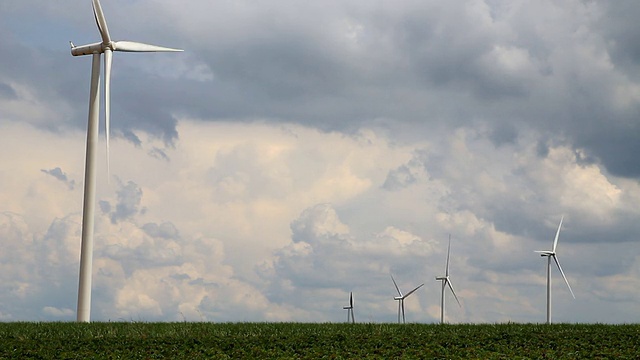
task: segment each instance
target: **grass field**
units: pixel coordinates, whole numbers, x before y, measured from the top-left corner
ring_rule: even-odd
[[[359,324],[241,323],[96,323],[88,324],[66,323],[0,323],[0,359],[144,359],[207,358],[224,359],[228,358],[329,359],[357,358],[368,359],[434,358],[517,359],[638,359],[640,355],[640,325],[573,325],[499,324],[493,325]]]

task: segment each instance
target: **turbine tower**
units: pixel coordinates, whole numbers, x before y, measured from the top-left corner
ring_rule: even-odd
[[[80,46],[76,46],[71,42],[71,52],[72,56],[92,55],[93,59],[92,64],[88,122],[85,167],[84,190],[82,232],[79,278],[77,317],[78,322],[90,322],[93,242],[96,178],[97,167],[96,169],[99,113],[100,102],[99,97],[100,70],[102,53],[105,57],[104,70],[105,131],[107,154],[107,168],[109,161],[110,92],[110,82],[113,51],[134,52],[176,52],[181,50],[127,41],[112,41],[99,0],[92,0],[93,12],[102,40],[101,42]]]
[[[442,282],[441,297],[441,312],[440,323],[443,324],[445,320],[445,293],[446,287],[447,285],[450,289],[459,306],[461,307],[461,305],[454,290],[451,282],[449,276],[449,265],[450,253],[451,237],[449,234],[449,242],[447,255],[445,276],[441,277],[436,277],[436,280]]]
[[[351,321],[354,325],[355,323],[355,321],[353,309],[354,307],[352,291],[350,294],[349,306],[344,306],[343,309],[346,310],[347,310],[347,322]]]
[[[409,292],[403,295],[398,286],[395,280],[391,274],[391,276],[392,280],[397,291],[399,296],[394,297],[394,300],[398,301],[398,323],[401,323],[401,314],[402,316],[402,323],[405,323],[405,316],[404,301],[406,298],[417,290],[424,285],[424,283],[418,286]]]
[[[576,298],[561,267],[559,262],[557,258],[556,250],[560,232],[563,221],[563,217],[561,217],[560,223],[557,230],[553,244],[552,250],[536,251],[535,252],[540,254],[543,257],[547,257],[547,308],[546,323],[549,324],[551,323],[551,277],[550,273],[551,269],[551,259],[553,259],[559,270],[562,276],[574,299]]]

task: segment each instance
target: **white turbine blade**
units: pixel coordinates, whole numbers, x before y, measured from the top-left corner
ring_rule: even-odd
[[[105,59],[104,69],[105,73],[105,127],[106,147],[107,169],[107,178],[110,179],[110,82],[111,78],[112,56],[112,51],[108,48],[104,51]]]
[[[405,301],[401,300],[402,316],[402,322],[405,323],[406,323],[405,314],[404,302]]]
[[[113,43],[113,44],[116,51],[129,52],[181,52],[184,50],[153,45],[136,42],[128,41],[117,41]]]
[[[100,32],[104,45],[108,45],[111,41],[105,17],[104,16],[99,0],[94,0],[92,2],[94,14],[98,28]]]
[[[572,290],[564,273],[562,269],[556,256],[554,254],[553,258],[563,278],[571,293],[573,298],[575,299],[575,296]]]
[[[555,254],[557,245],[559,239],[559,235],[561,228],[563,220],[563,216],[562,216],[556,233],[552,250]]]
[[[405,298],[406,298],[414,292],[424,285],[425,284],[422,284],[420,285],[409,292],[402,297]]]
[[[447,279],[446,281],[459,306],[461,307],[461,303],[460,303],[458,298],[453,288],[451,281]]]
[[[449,234],[449,240],[447,256],[446,267],[446,273],[445,273],[448,278],[449,272],[449,268],[450,250],[451,241],[451,237]]]
[[[391,273],[390,275],[391,277],[395,287],[397,291],[401,298],[403,296],[402,293],[397,285],[397,283],[396,283],[394,278],[393,277]]]

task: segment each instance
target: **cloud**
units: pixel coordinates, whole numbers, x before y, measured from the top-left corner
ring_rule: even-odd
[[[48,316],[56,317],[61,318],[67,318],[71,317],[75,315],[75,311],[70,309],[60,309],[53,307],[44,307],[42,311],[42,312]]]
[[[115,207],[115,211],[111,214],[111,221],[115,223],[121,220],[128,219],[135,215],[140,211],[144,212],[145,208],[140,208],[143,192],[141,188],[135,183],[133,181],[129,181],[126,185],[122,185],[121,189],[117,193],[117,203]]]
[[[637,135],[640,97],[635,23],[640,7],[635,2],[419,1],[384,2],[328,1],[321,5],[282,0],[266,4],[213,3],[195,0],[185,5],[167,1],[102,4],[113,36],[186,49],[184,53],[131,56],[121,53],[114,59],[112,106],[111,183],[100,163],[97,188],[95,317],[100,319],[344,321],[343,304],[352,290],[364,320],[395,321],[396,306],[388,273],[392,271],[404,288],[427,283],[407,305],[412,320],[428,322],[437,320],[438,288],[433,277],[442,273],[446,238],[452,234],[452,277],[465,308],[451,311],[451,321],[538,321],[544,317],[544,262],[531,251],[548,248],[560,217],[565,216],[558,254],[578,299],[566,299],[563,287],[554,288],[554,308],[559,321],[624,322],[637,311],[633,279],[638,277],[638,184]],[[89,3],[73,7],[70,0],[67,6],[12,2],[0,5],[0,47],[13,50],[0,53],[0,161],[1,244],[12,255],[3,257],[0,319],[63,320],[74,307],[80,227],[90,59],[70,57],[68,39],[87,44],[98,39]]]
[[[621,284],[636,273],[637,256],[628,246],[636,242],[635,207],[640,192],[637,183],[613,176],[594,163],[582,163],[578,152],[562,143],[547,142],[547,154],[540,157],[539,145],[544,138],[530,133],[496,146],[491,130],[462,127],[455,132],[412,144],[391,144],[380,129],[363,129],[354,136],[322,132],[297,125],[277,126],[266,124],[211,124],[183,121],[178,129],[189,139],[166,149],[170,163],[149,155],[146,149],[164,141],[141,132],[144,148],[116,139],[112,145],[112,173],[124,180],[109,184],[99,175],[98,198],[102,211],[96,217],[94,299],[94,319],[195,320],[231,321],[250,320],[341,321],[343,314],[335,309],[353,291],[363,317],[371,321],[395,321],[396,309],[389,273],[393,273],[402,288],[427,283],[407,305],[411,321],[437,322],[438,289],[433,278],[443,272],[447,236],[452,233],[451,273],[465,310],[451,310],[451,321],[535,321],[542,318],[544,275],[539,258],[532,251],[549,247],[561,213],[566,217],[559,247],[561,261],[579,299],[598,294],[592,306],[600,306],[609,301],[623,301],[622,310],[634,306],[628,290],[608,298],[611,280]],[[21,182],[5,181],[5,226],[1,227],[5,246],[13,256],[5,259],[4,306],[0,311],[12,319],[65,319],[64,309],[74,309],[80,233],[82,191],[61,191],[60,186],[37,175],[54,158],[64,159],[84,148],[82,132],[63,139],[33,127],[5,126],[5,133],[41,139],[57,151],[32,158],[25,143],[8,143],[19,157],[5,158],[10,169],[26,169]],[[62,163],[69,177],[82,176],[82,158]],[[562,312],[557,319],[605,319],[578,313],[578,307]],[[558,308],[570,299],[558,297]],[[613,313],[614,322],[627,318]],[[64,312],[43,311],[47,307]]]
[[[8,84],[2,83],[0,83],[0,96],[1,98],[9,100],[13,100],[17,99],[17,94],[13,88]]]
[[[149,155],[166,161],[170,161],[170,159],[167,155],[166,152],[159,148],[153,148],[153,149],[149,151]]]
[[[337,217],[336,211],[329,204],[319,204],[303,211],[299,218],[292,222],[292,243],[276,252],[274,262],[259,268],[271,285],[268,297],[273,302],[291,302],[330,313],[337,302],[352,290],[357,295],[359,312],[369,316],[369,321],[395,321],[394,306],[392,302],[395,292],[389,275],[393,273],[402,289],[408,289],[425,282],[431,299],[435,299],[433,283],[425,279],[425,273],[439,274],[444,268],[444,241],[423,238],[406,230],[388,226],[380,232],[362,238],[354,236]],[[440,312],[426,311],[429,306],[425,304],[425,289],[413,298],[409,309],[413,312],[412,321],[436,322]],[[465,265],[460,260],[466,258],[458,253],[455,262],[457,267]],[[475,292],[465,288],[464,296],[475,297]],[[328,296],[334,300],[327,303]]]
[[[55,168],[50,170],[41,169],[43,170],[40,170],[44,173],[48,174],[65,183],[69,188],[69,190],[73,190],[75,186],[75,181],[73,180],[68,179],[67,175],[58,167]]]
[[[113,129],[135,142],[134,132],[144,131],[171,144],[181,135],[176,131],[179,117],[213,121],[230,120],[250,122],[260,118],[275,123],[297,123],[325,130],[351,132],[373,123],[383,123],[400,138],[413,137],[435,127],[488,126],[497,144],[512,141],[524,126],[551,137],[561,134],[570,146],[580,149],[615,175],[636,178],[640,167],[629,154],[635,153],[635,122],[639,108],[637,77],[632,28],[636,4],[569,1],[562,4],[494,1],[490,2],[466,1],[444,4],[435,1],[419,2],[408,0],[396,6],[381,3],[329,2],[319,6],[281,1],[268,5],[235,6],[198,1],[179,7],[169,2],[103,5],[113,33],[188,49],[183,53],[117,57],[112,90]],[[28,28],[7,20],[8,35],[1,39],[4,48],[20,49],[4,58],[3,84],[9,84],[20,100],[9,107],[11,115],[39,126],[84,128],[86,120],[85,93],[77,84],[88,83],[88,72],[79,71],[76,65],[86,63],[88,59],[70,59],[66,48],[43,57],[41,40],[33,40]],[[50,43],[64,43],[70,35],[95,42],[95,26],[88,7],[76,7],[63,14],[43,4],[36,13],[50,25],[66,24],[67,28],[49,32]],[[128,20],[151,10],[164,22]],[[23,6],[12,6],[8,17],[28,11]],[[163,23],[181,24],[169,32]],[[45,70],[53,67],[60,69],[55,75]],[[41,78],[48,78],[47,86],[38,85]]]

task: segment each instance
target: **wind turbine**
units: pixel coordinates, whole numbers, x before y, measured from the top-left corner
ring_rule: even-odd
[[[112,41],[99,0],[92,0],[93,12],[102,40],[101,42],[80,46],[76,46],[71,42],[71,52],[72,56],[93,55],[91,78],[85,167],[83,211],[78,299],[77,322],[90,322],[93,239],[95,202],[97,146],[98,138],[99,106],[99,91],[101,59],[103,52],[105,57],[104,70],[105,81],[104,85],[105,97],[105,130],[107,154],[107,167],[109,162],[110,91],[110,82],[113,51],[134,52],[176,52],[181,50],[128,41]]]
[[[399,295],[399,296],[394,297],[394,300],[398,301],[398,323],[401,323],[400,319],[401,313],[402,315],[402,323],[405,323],[405,316],[404,301],[406,298],[417,290],[424,285],[424,283],[418,286],[409,292],[403,295],[398,286],[395,280],[391,274],[391,276],[392,280],[397,291]]]
[[[546,323],[549,324],[551,323],[551,277],[550,273],[551,269],[551,259],[553,258],[562,276],[574,299],[576,298],[561,267],[557,258],[556,250],[560,232],[563,221],[563,217],[561,217],[560,223],[557,230],[553,244],[552,250],[534,251],[539,254],[543,257],[547,257],[547,310]]]
[[[351,291],[350,295],[349,306],[344,306],[343,309],[346,310],[347,310],[347,321],[348,323],[351,319],[351,322],[355,324],[355,321],[353,309],[354,308],[353,301],[353,296]]]
[[[450,253],[451,237],[449,234],[449,242],[447,256],[445,276],[443,277],[436,277],[436,280],[442,282],[441,297],[441,315],[440,320],[441,324],[444,323],[445,315],[445,292],[447,284],[458,304],[461,308],[461,305],[454,290],[451,282],[449,276],[449,265]]]

